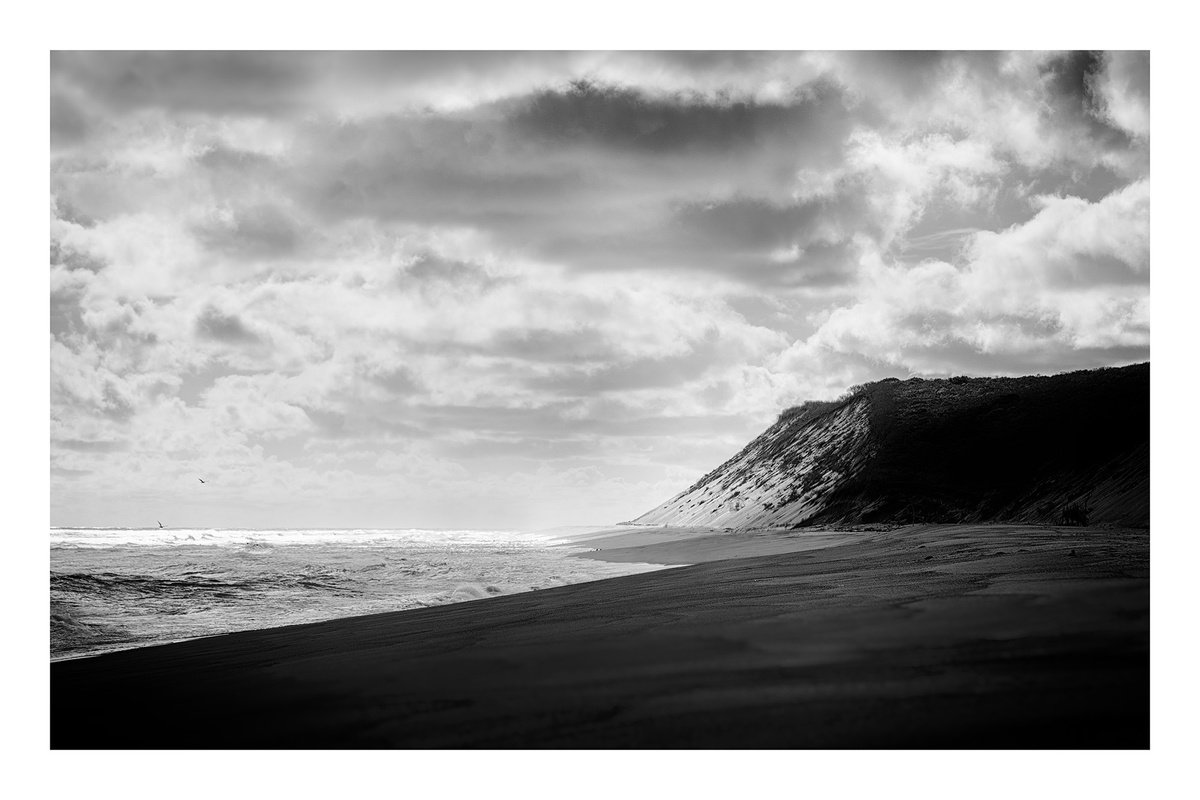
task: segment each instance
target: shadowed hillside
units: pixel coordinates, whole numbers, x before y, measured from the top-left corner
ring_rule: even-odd
[[[739,453],[670,501],[634,520],[638,524],[747,528],[815,524],[1014,521],[1065,524],[1149,526],[1149,363],[1126,367],[1022,378],[889,379],[860,387],[836,402],[810,402],[782,412],[777,422]]]

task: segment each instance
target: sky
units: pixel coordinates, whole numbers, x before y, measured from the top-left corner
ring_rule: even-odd
[[[532,528],[629,520],[673,495],[740,449],[788,406],[884,377],[1042,374],[1149,360],[1149,57],[1147,53],[390,52],[62,53],[50,55],[50,524],[59,526],[366,527]]]

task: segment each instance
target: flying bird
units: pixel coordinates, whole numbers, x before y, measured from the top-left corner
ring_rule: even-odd
[[[156,520],[158,523],[159,528],[162,529],[164,528],[163,524],[159,521]]]
[[[198,477],[199,482],[203,484],[204,484],[207,482],[203,480],[205,479],[199,478]]]

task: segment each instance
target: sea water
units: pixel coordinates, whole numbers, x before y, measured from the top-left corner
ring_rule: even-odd
[[[295,624],[355,615],[404,610],[491,597],[651,570],[659,565],[610,563],[575,557],[583,548],[570,546],[554,534],[491,530],[270,530],[55,528],[50,531],[50,656],[56,660],[243,630]]]

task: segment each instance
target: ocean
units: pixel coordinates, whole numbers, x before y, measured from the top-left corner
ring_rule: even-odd
[[[661,565],[612,563],[573,557],[582,550],[554,533],[489,530],[268,530],[55,528],[50,531],[50,660],[79,657],[242,630],[282,626],[348,616],[418,608],[479,599],[659,569]]]

